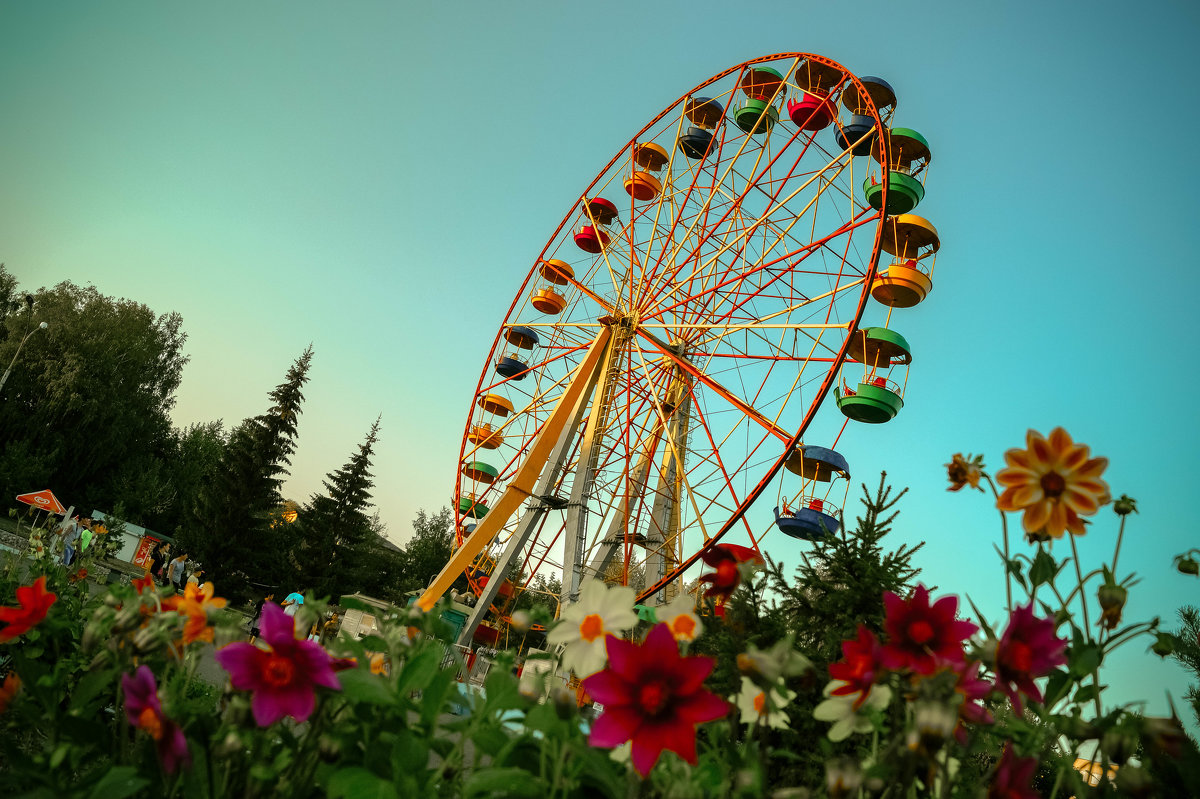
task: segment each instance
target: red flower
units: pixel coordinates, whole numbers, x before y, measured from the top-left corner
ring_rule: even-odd
[[[1040,795],[1032,788],[1032,780],[1038,765],[1038,757],[1019,758],[1014,755],[1011,745],[1006,747],[998,765],[987,794],[988,799],[1040,799]]]
[[[20,677],[14,672],[10,672],[5,678],[0,686],[0,714],[4,713],[20,689],[21,683]]]
[[[143,593],[147,587],[153,590],[154,586],[154,581],[152,575],[147,574],[142,578],[136,578],[132,580],[132,584],[137,590],[139,594]]]
[[[909,668],[920,674],[932,674],[943,663],[960,663],[964,662],[963,641],[979,629],[970,622],[956,620],[958,601],[954,596],[943,597],[931,606],[929,602],[929,591],[922,585],[918,585],[912,597],[907,602],[892,592],[885,592],[884,599],[886,617],[884,624],[888,639],[882,650],[882,662],[887,668],[897,670]]]
[[[863,704],[876,680],[877,675],[882,669],[880,662],[882,649],[874,634],[864,626],[860,624],[857,631],[857,640],[842,642],[843,659],[830,665],[829,672],[832,678],[846,683],[833,691],[832,695],[849,695],[855,693],[860,693],[853,706],[855,711]]]
[[[583,680],[583,689],[604,707],[604,712],[595,722],[589,736],[589,744],[598,747],[615,747],[630,739],[634,767],[643,777],[650,772],[664,749],[669,749],[691,764],[696,764],[695,725],[722,717],[728,712],[727,702],[701,687],[715,665],[715,658],[696,656],[681,657],[677,643],[667,623],[660,623],[653,628],[642,645],[607,636],[608,668]]]
[[[978,678],[978,672],[981,666],[980,661],[972,661],[956,671],[958,679],[955,686],[955,691],[963,697],[959,709],[959,721],[955,729],[955,735],[960,744],[965,746],[967,737],[965,724],[994,724],[994,718],[981,701],[991,692],[992,683]]]
[[[0,608],[0,621],[7,625],[0,632],[0,643],[6,643],[24,634],[43,620],[46,616],[49,608],[57,599],[56,593],[47,593],[45,583],[47,579],[43,576],[38,578],[31,586],[21,586],[16,589],[16,596],[19,606]]]
[[[155,741],[160,760],[166,773],[173,774],[182,765],[190,768],[192,761],[182,729],[164,714],[160,703],[156,681],[149,667],[141,664],[133,675],[122,675],[122,687],[125,697],[126,716],[131,726],[143,730]]]
[[[1043,696],[1033,680],[1048,675],[1053,668],[1066,663],[1064,652],[1068,642],[1055,636],[1055,624],[1051,618],[1038,619],[1033,616],[1031,604],[1013,611],[996,649],[996,687],[1008,696],[1018,714],[1022,712],[1020,693],[1041,703]]]
[[[704,593],[704,597],[715,597],[718,605],[718,615],[723,615],[723,604],[740,584],[743,574],[744,564],[751,564],[755,567],[763,563],[762,556],[752,548],[729,544],[718,544],[703,553],[702,558],[706,564],[714,568],[714,572],[704,574],[699,578],[701,582],[708,582],[712,584]]]
[[[88,573],[86,566],[68,575],[68,581],[74,583],[86,580]]]

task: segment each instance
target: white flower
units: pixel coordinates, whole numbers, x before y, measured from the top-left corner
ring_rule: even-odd
[[[769,693],[763,690],[747,677],[743,676],[741,692],[737,696],[736,702],[741,714],[741,723],[754,725],[762,721],[769,727],[781,729],[788,727],[788,718],[783,708],[796,698],[796,693],[781,685],[772,688]]]
[[[547,640],[551,646],[567,645],[562,654],[562,663],[565,668],[574,670],[578,677],[585,678],[603,669],[607,663],[606,636],[632,629],[638,623],[638,615],[632,610],[636,597],[635,589],[625,586],[609,588],[601,581],[589,580],[582,585],[579,601],[566,607],[562,613],[560,622],[548,633]]]
[[[693,595],[684,592],[666,605],[656,609],[656,617],[659,623],[666,623],[677,641],[687,643],[692,642],[703,633],[703,625],[699,617],[695,612],[695,599]]]
[[[813,717],[821,721],[835,722],[827,734],[830,740],[836,742],[843,740],[853,733],[863,733],[871,731],[873,725],[866,711],[885,709],[890,702],[892,694],[890,687],[878,685],[873,687],[865,701],[857,711],[854,707],[855,695],[831,696],[832,692],[847,683],[835,680],[827,685],[824,692],[828,698],[818,705],[813,712]]]

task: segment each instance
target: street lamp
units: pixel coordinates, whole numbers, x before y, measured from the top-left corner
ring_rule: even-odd
[[[43,321],[37,327],[30,330],[22,339],[8,367],[0,378],[0,389],[2,389],[8,378],[20,352],[27,340],[38,330],[44,330],[48,328],[48,323]]]

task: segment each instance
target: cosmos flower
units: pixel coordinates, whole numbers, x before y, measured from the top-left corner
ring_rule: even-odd
[[[981,665],[980,661],[972,661],[954,670],[957,675],[955,690],[962,698],[958,708],[959,721],[955,728],[955,736],[959,743],[965,746],[967,742],[966,724],[989,725],[994,723],[994,717],[982,703],[992,689],[992,683],[979,679],[978,675]]]
[[[740,672],[749,677],[759,685],[765,687],[773,686],[784,678],[800,676],[814,669],[812,661],[794,648],[794,634],[790,633],[766,650],[759,650],[753,643],[749,643],[746,652],[738,654],[736,661]]]
[[[692,594],[682,593],[669,603],[657,609],[656,616],[658,621],[667,624],[676,640],[682,643],[691,643],[703,633],[704,626],[695,611],[695,599]]]
[[[1042,534],[1059,539],[1066,530],[1079,536],[1087,532],[1080,516],[1094,514],[1100,506],[1112,500],[1107,483],[1099,477],[1109,464],[1106,458],[1090,458],[1089,446],[1075,444],[1064,428],[1058,427],[1051,432],[1048,440],[1032,429],[1027,432],[1027,449],[1010,449],[1004,454],[1008,467],[996,473],[996,481],[1006,488],[997,501],[997,507],[1002,511],[1024,511],[1022,524],[1025,531],[1033,535]]]
[[[919,584],[911,597],[907,601],[890,591],[884,593],[885,617],[884,627],[888,638],[882,649],[881,660],[886,667],[896,670],[908,668],[919,674],[931,674],[943,663],[963,663],[963,642],[979,629],[974,623],[956,620],[958,598],[953,596],[942,597],[930,606],[928,589]]]
[[[184,595],[170,598],[164,605],[186,617],[182,638],[183,645],[198,641],[212,642],[213,638],[213,628],[208,623],[208,610],[224,608],[227,600],[214,596],[214,583],[206,582],[201,586],[190,583],[186,585]]]
[[[715,598],[718,606],[718,616],[723,615],[723,605],[737,588],[744,577],[763,564],[762,556],[755,549],[731,544],[717,544],[703,553],[702,558],[714,571],[701,576],[699,581],[712,583],[702,596]]]
[[[130,725],[144,731],[155,741],[160,761],[168,774],[173,774],[182,765],[190,767],[191,758],[182,729],[163,713],[154,676],[148,666],[140,665],[133,675],[122,675],[122,687],[125,697],[125,712]]]
[[[1017,713],[1022,713],[1021,693],[1041,703],[1043,696],[1033,679],[1048,675],[1053,668],[1066,663],[1064,652],[1068,641],[1056,637],[1054,621],[1050,618],[1038,619],[1033,616],[1031,604],[1013,610],[1006,628],[997,646],[995,658],[995,686],[1009,697]]]
[[[867,713],[872,710],[882,711],[891,702],[892,690],[886,685],[875,686],[864,701],[859,703],[854,697],[837,692],[845,685],[835,679],[827,685],[824,692],[827,699],[817,705],[813,712],[813,717],[818,720],[834,723],[827,734],[831,741],[838,742],[847,738],[853,733],[864,733],[873,730],[872,723]]]
[[[154,589],[154,579],[148,572],[144,577],[132,579],[132,584],[137,590],[139,594],[143,593],[148,587],[152,592]]]
[[[46,591],[46,577],[41,575],[29,586],[20,586],[16,590],[17,607],[0,607],[0,623],[7,625],[0,629],[0,643],[7,643],[24,634],[45,619],[50,607],[57,599],[57,595]]]
[[[550,630],[547,639],[550,646],[567,645],[562,654],[563,667],[574,671],[581,678],[594,674],[604,668],[606,660],[605,635],[631,630],[638,622],[637,614],[632,610],[636,597],[635,590],[627,586],[609,587],[599,580],[587,580],[581,588],[579,601],[568,606],[562,611],[560,623]]]
[[[865,701],[878,676],[883,670],[881,662],[882,648],[875,635],[861,623],[858,627],[856,640],[842,642],[843,659],[830,665],[829,672],[831,677],[842,684],[834,690],[833,695],[840,696],[858,695],[854,702],[856,710]]]
[[[261,640],[268,645],[266,651],[248,643],[232,643],[216,653],[217,662],[228,671],[235,690],[252,691],[251,706],[257,725],[265,728],[287,715],[300,722],[307,721],[315,706],[315,689],[319,686],[334,690],[342,689],[333,671],[330,655],[316,642],[295,639],[294,618],[287,615],[277,604],[270,602],[263,607]]]
[[[756,685],[750,678],[743,676],[740,691],[736,699],[737,706],[741,713],[741,723],[752,725],[762,723],[771,728],[782,729],[788,727],[788,718],[783,709],[798,695],[782,685],[766,690]]]
[[[641,645],[609,635],[606,640],[610,667],[585,679],[582,684],[586,692],[604,707],[604,712],[593,725],[589,735],[589,745],[600,747],[615,747],[627,741],[632,741],[632,760],[635,768],[643,777],[650,772],[664,749],[669,749],[691,764],[696,764],[695,725],[722,717],[728,712],[728,705],[723,699],[704,689],[703,684],[715,665],[713,657],[680,656],[678,646],[668,626],[660,623],[653,628]]]
[[[1039,762],[1037,757],[1019,758],[1014,754],[1011,745],[1007,745],[998,764],[987,794],[988,799],[1040,799],[1040,794],[1032,788],[1032,781]]]

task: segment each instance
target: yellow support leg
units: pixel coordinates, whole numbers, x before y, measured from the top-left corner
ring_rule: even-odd
[[[415,604],[424,611],[429,611],[477,556],[496,536],[508,521],[511,516],[530,495],[545,464],[571,416],[580,394],[591,383],[590,377],[599,366],[611,332],[610,327],[604,326],[600,330],[530,450],[528,455],[500,498],[483,518],[476,529],[452,555],[448,562]]]

